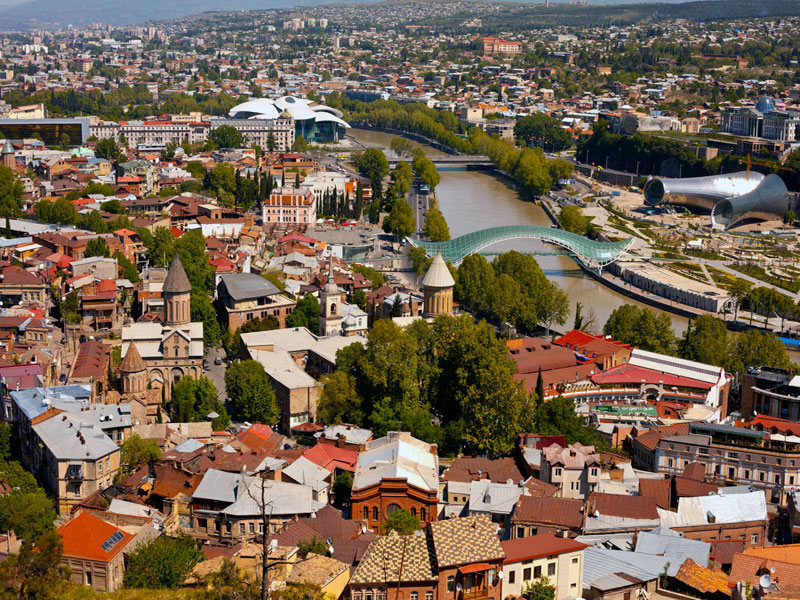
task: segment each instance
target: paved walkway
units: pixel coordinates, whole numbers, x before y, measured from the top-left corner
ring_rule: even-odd
[[[795,301],[800,300],[800,296],[780,287],[763,281],[735,270],[728,267],[726,261],[715,261],[703,259],[699,259],[698,261],[705,272],[705,264],[708,264],[725,272],[731,275],[745,280],[756,285],[773,289],[795,300]]]
[[[707,279],[709,284],[714,287],[717,288],[719,287],[709,272],[705,264],[706,263],[700,262],[699,265],[704,274]]]

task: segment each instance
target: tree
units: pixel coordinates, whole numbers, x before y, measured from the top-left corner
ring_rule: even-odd
[[[142,439],[138,434],[134,434],[123,442],[120,448],[120,467],[115,477],[115,483],[122,481],[141,466],[162,458],[162,454],[161,449],[155,441]]]
[[[218,430],[226,428],[231,423],[223,402],[219,402],[216,388],[211,380],[205,376],[195,379],[185,375],[172,386],[172,397],[165,406],[173,422],[197,422],[211,420],[213,429]],[[208,415],[213,412],[218,413],[218,417],[209,419]]]
[[[434,207],[428,211],[424,228],[425,235],[433,242],[441,242],[450,240],[450,234],[448,225],[441,211],[438,208]]]
[[[736,278],[729,290],[733,301],[735,313],[733,318],[738,321],[738,312],[744,300],[748,297],[752,284],[744,279]]]
[[[594,319],[590,317],[584,317],[583,312],[583,305],[580,301],[576,302],[574,320],[573,325],[573,329],[577,329],[583,331],[587,331],[591,328],[593,328],[594,323]],[[592,311],[590,311],[590,315],[592,315]]]
[[[691,321],[678,345],[678,354],[685,359],[718,366],[723,366],[727,364],[729,355],[729,343],[727,327],[723,321],[710,315],[702,315]]]
[[[602,448],[607,447],[607,443],[601,438],[595,429],[586,425],[583,417],[576,413],[574,403],[571,399],[559,396],[541,404],[539,408],[539,417],[536,427],[537,434],[546,435],[564,435],[568,445],[577,442],[586,445],[593,445]]]
[[[110,251],[105,241],[102,237],[99,237],[90,239],[86,246],[85,257],[110,257]]]
[[[67,225],[72,225],[77,224],[80,218],[74,204],[64,196],[53,201],[45,200],[40,200],[34,204],[34,213],[38,221],[48,223],[53,223]],[[103,227],[106,225],[103,221]]]
[[[132,261],[118,251],[114,253],[114,258],[116,259],[119,266],[122,271],[122,277],[128,280],[132,283],[137,283],[140,279],[138,270]]]
[[[21,216],[22,212],[22,202],[24,189],[21,181],[11,169],[3,165],[0,165],[0,216],[9,217]]]
[[[569,179],[573,171],[573,165],[569,162],[563,159],[554,159],[547,162],[552,182],[555,183],[559,182],[560,180]]]
[[[233,194],[236,189],[236,171],[233,165],[229,163],[223,162],[216,165],[211,173],[211,187],[216,190],[223,190]]]
[[[201,162],[197,161],[190,161],[184,167],[191,175],[197,179],[202,179],[209,172],[206,168]]]
[[[535,114],[519,118],[515,124],[514,133],[516,138],[524,142],[526,146],[536,145],[551,151],[557,152],[568,148],[571,142],[570,135],[563,127],[560,120],[542,113]]]
[[[150,541],[139,546],[128,555],[127,566],[124,575],[124,586],[128,588],[163,589],[174,589],[181,586],[196,564],[204,559],[202,552],[197,548],[197,542],[187,535],[175,539],[163,536],[155,538]]]
[[[271,130],[268,135],[267,142],[267,148],[270,153],[275,151],[277,147],[276,139],[275,138],[274,134]]]
[[[297,136],[292,146],[292,150],[299,153],[308,152],[308,144],[303,136],[302,136]]]
[[[784,214],[783,218],[783,222],[790,225],[793,224],[796,219],[796,214],[794,210],[790,209]]]
[[[397,156],[402,157],[410,156],[414,148],[413,143],[409,139],[397,136],[393,138],[390,143],[390,148]]]
[[[569,205],[561,208],[558,218],[560,225],[565,230],[580,235],[584,235],[589,232],[590,227],[589,220],[585,217],[581,208],[573,205]]]
[[[556,596],[556,588],[550,583],[550,579],[544,575],[540,575],[537,579],[526,583],[522,595],[527,600],[555,600]]]
[[[33,491],[27,491],[15,490],[0,497],[0,526],[4,532],[13,530],[19,538],[27,540],[34,540],[44,533],[52,529],[54,520],[57,516],[52,502],[40,487]]]
[[[335,479],[332,486],[333,496],[333,501],[334,505],[340,508],[349,502],[350,500],[353,481],[352,475],[347,471],[342,471]]]
[[[420,523],[417,517],[408,510],[402,508],[388,514],[386,519],[381,526],[381,534],[386,535],[391,531],[395,531],[401,535],[410,535],[420,528]]]
[[[112,161],[118,161],[122,155],[122,154],[116,142],[111,138],[106,138],[97,142],[95,149],[96,156]]]
[[[629,304],[624,304],[613,311],[604,326],[603,333],[621,342],[649,351],[666,354],[673,354],[675,350],[676,338],[671,326],[670,317],[665,313],[657,313],[651,309]]]
[[[256,600],[258,594],[256,590],[258,584],[254,577],[244,571],[240,570],[234,561],[226,558],[222,562],[218,570],[207,575],[202,582],[206,585],[206,592],[199,597],[206,600]]]
[[[370,280],[373,290],[376,290],[386,283],[386,275],[370,267],[353,263],[350,267],[352,271],[362,274],[365,277]]]
[[[370,148],[354,157],[354,163],[358,171],[370,180],[374,196],[380,198],[382,191],[382,180],[389,172],[389,164],[382,150],[375,148]]]
[[[297,302],[297,303],[292,313],[285,318],[286,328],[301,327],[305,327],[314,334],[318,334],[319,327],[320,305],[318,299],[309,293]]]
[[[11,554],[0,566],[0,598],[15,598],[23,600],[55,600],[63,597],[64,588],[68,581],[69,569],[61,564],[63,545],[61,536],[51,528],[34,540],[25,540],[21,546],[19,554]]]
[[[729,360],[725,367],[727,371],[735,373],[741,377],[748,367],[758,367],[766,365],[777,368],[789,369],[791,365],[785,347],[777,337],[770,333],[764,333],[754,328],[744,333],[738,334],[731,343]]]
[[[397,198],[393,203],[393,207],[389,216],[384,223],[384,230],[389,231],[398,238],[401,239],[411,235],[416,231],[417,224],[413,209],[403,198]]]
[[[363,289],[358,289],[353,292],[352,298],[352,302],[356,305],[362,310],[366,310],[367,300],[366,294]]]
[[[318,406],[317,421],[323,424],[338,424],[343,422],[362,423],[365,416],[362,410],[362,402],[356,390],[356,382],[354,377],[346,372],[338,370],[324,376],[321,380],[324,386]]]
[[[236,413],[240,419],[264,424],[275,425],[280,421],[280,410],[276,402],[274,390],[268,376],[259,362],[252,360],[246,360],[234,364],[225,372],[225,382],[227,393],[236,408]]]
[[[306,559],[309,554],[314,554],[327,557],[331,557],[332,555],[326,542],[322,539],[313,536],[310,541],[303,540],[299,540],[297,544],[298,550],[298,556],[302,559]]]
[[[244,142],[242,134],[237,128],[229,125],[224,125],[211,130],[208,136],[209,141],[217,148],[230,148],[234,149],[244,147]]]
[[[127,209],[123,206],[119,199],[115,199],[109,200],[101,204],[101,210],[106,212],[123,215],[127,213]]]
[[[429,259],[425,250],[422,246],[411,246],[408,256],[412,263],[413,271],[417,277],[421,276],[424,271],[428,268],[432,259]]]

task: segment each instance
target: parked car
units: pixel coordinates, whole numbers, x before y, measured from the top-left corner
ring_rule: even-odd
[[[214,364],[217,365],[221,365],[222,363],[222,358],[220,357],[216,357],[214,360]]]

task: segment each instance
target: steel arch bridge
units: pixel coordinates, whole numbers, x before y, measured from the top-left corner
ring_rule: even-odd
[[[467,256],[499,242],[515,239],[537,239],[563,247],[582,261],[585,265],[599,269],[618,260],[627,250],[633,242],[632,238],[614,242],[600,242],[560,229],[552,227],[525,225],[510,225],[485,229],[469,233],[445,242],[430,242],[411,237],[406,239],[413,245],[422,247],[428,256],[433,257],[439,251],[445,260],[457,265]]]

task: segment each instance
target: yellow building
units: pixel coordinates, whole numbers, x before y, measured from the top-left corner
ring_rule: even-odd
[[[526,585],[533,582],[542,576],[547,577],[556,590],[555,596],[556,600],[579,597],[582,592],[583,554],[587,545],[571,539],[550,534],[542,534],[533,536],[504,541],[502,546],[506,556],[503,563],[502,598],[521,597]]]

